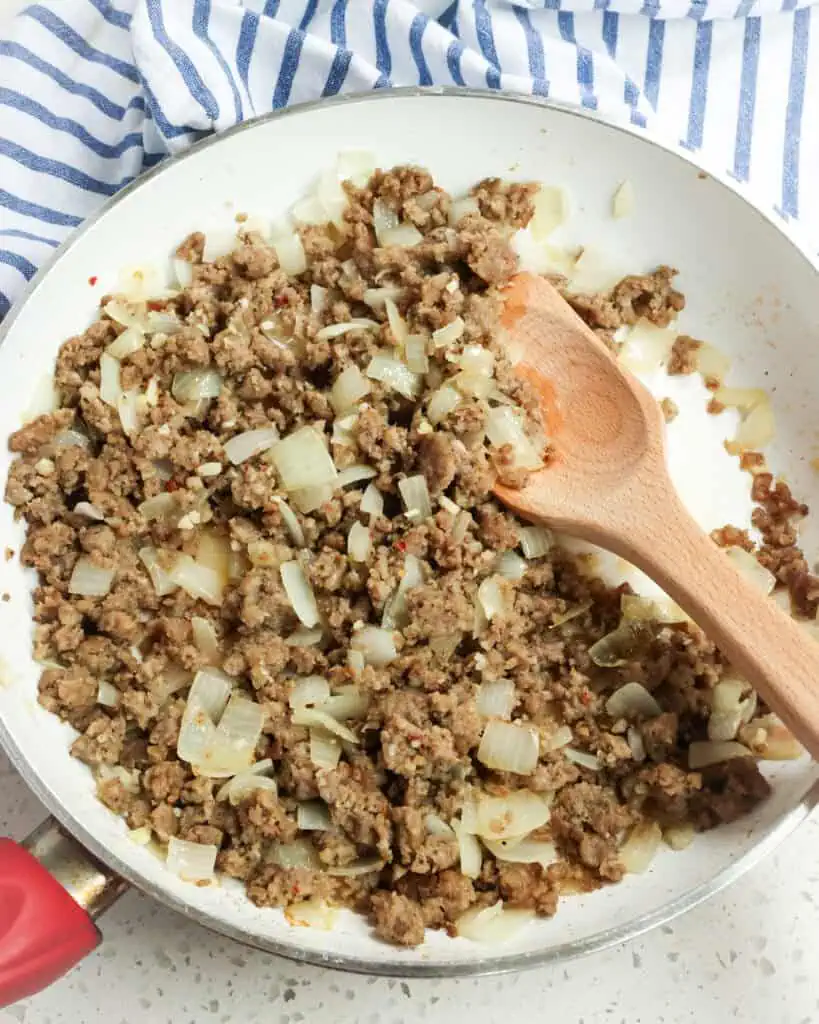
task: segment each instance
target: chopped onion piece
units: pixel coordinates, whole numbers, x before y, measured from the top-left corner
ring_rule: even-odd
[[[148,573],[157,596],[164,596],[174,591],[178,585],[170,577],[161,564],[156,549],[149,545],[139,549],[138,555]]]
[[[216,845],[191,842],[170,837],[168,843],[166,867],[184,881],[200,883],[213,880],[215,864],[218,849]]]
[[[736,408],[744,413],[748,413],[754,408],[768,401],[768,397],[765,391],[759,388],[739,388],[722,386],[713,393],[713,399],[723,406]]]
[[[291,213],[294,219],[303,224],[316,225],[316,226],[325,224],[328,219],[328,214],[321,202],[316,196],[308,196],[297,202],[291,209]]]
[[[631,832],[627,840],[618,852],[618,859],[628,873],[643,873],[648,867],[659,849],[662,842],[662,831],[656,822],[638,824]]]
[[[547,823],[550,817],[549,800],[544,796],[521,789],[503,797],[480,794],[475,802],[464,804],[462,815],[462,826],[465,830],[489,839],[504,839],[523,836]]]
[[[549,751],[553,751],[563,749],[572,743],[574,737],[570,727],[564,724],[558,727],[554,733],[545,741],[544,748]]]
[[[423,583],[423,572],[420,560],[412,554],[406,554],[403,571],[401,580],[395,592],[387,602],[385,606],[382,618],[382,628],[404,627],[407,623],[407,601],[406,596],[409,591]]]
[[[118,360],[126,358],[142,348],[144,345],[144,335],[137,327],[129,327],[116,338],[105,350],[109,355]]]
[[[316,284],[312,284],[310,290],[311,309],[313,313],[320,314],[325,308],[327,300],[328,289]]]
[[[76,504],[72,511],[76,514],[81,515],[87,518],[100,522],[105,520],[105,514],[97,506],[85,501],[81,501]]]
[[[348,485],[372,479],[378,475],[378,471],[374,468],[370,466],[362,464],[354,464],[339,471],[336,484],[337,487],[342,488]]]
[[[535,911],[522,909],[505,909],[500,899],[494,906],[481,909],[475,908],[468,910],[457,919],[455,926],[458,935],[476,942],[491,943],[501,943],[507,941],[535,918]]]
[[[333,425],[331,439],[332,443],[338,444],[348,447],[354,447],[356,442],[354,433],[357,425],[359,417],[356,410],[343,416],[338,417],[333,421]]]
[[[371,385],[361,372],[357,365],[351,363],[339,375],[334,382],[330,392],[330,402],[338,416],[342,416],[349,410],[354,408],[371,390]]]
[[[281,867],[287,869],[299,868],[318,869],[320,864],[317,852],[310,841],[306,839],[296,839],[288,843],[275,843],[268,858]]]
[[[589,656],[598,667],[609,668],[622,666],[637,657],[654,636],[654,630],[650,624],[643,621],[623,620],[617,629],[607,634],[589,648]]]
[[[235,807],[256,790],[265,790],[271,792],[275,797],[278,793],[278,787],[274,779],[260,773],[258,766],[264,763],[268,770],[272,765],[272,761],[268,760],[264,762],[259,762],[250,770],[235,775],[219,789],[216,795],[216,800],[226,800]]]
[[[484,838],[483,843],[496,859],[504,862],[528,864],[536,863],[541,865],[545,868],[556,862],[558,858],[556,847],[550,842],[527,839],[495,840]]]
[[[100,398],[107,405],[117,408],[121,392],[120,377],[120,362],[107,352],[103,352],[100,358]]]
[[[325,445],[323,436],[314,427],[306,426],[297,430],[281,440],[272,448],[270,456],[284,487],[289,491],[321,487],[335,482],[337,478],[337,470]]]
[[[75,564],[69,582],[68,589],[70,593],[86,597],[102,597],[109,593],[116,573],[115,569],[104,568],[97,565],[88,557],[80,557]]]
[[[464,373],[488,377],[493,376],[495,357],[491,351],[481,345],[467,345],[457,360]]]
[[[384,501],[383,496],[374,484],[370,484],[364,491],[360,505],[360,510],[372,518],[377,518],[382,515],[384,507]]]
[[[405,509],[407,516],[415,521],[424,520],[432,516],[432,508],[426,480],[422,473],[414,476],[405,478],[398,482],[398,487]]]
[[[386,244],[384,240],[386,233],[398,227],[399,223],[398,214],[387,206],[382,200],[376,199],[373,205],[373,225],[378,245],[382,246]]]
[[[224,444],[225,453],[232,464],[237,465],[270,448],[279,441],[279,434],[277,429],[272,426],[249,430],[232,437]]]
[[[579,766],[594,771],[598,771],[602,767],[597,757],[586,752],[567,746],[562,748],[564,756],[571,762]]]
[[[515,467],[532,469],[541,467],[543,463],[540,453],[524,431],[518,411],[509,406],[501,405],[490,409],[486,416],[486,434],[491,444],[497,447],[509,445],[513,454]]]
[[[319,486],[300,488],[292,491],[289,496],[297,509],[304,514],[308,514],[320,508],[332,499],[334,491],[333,483]]]
[[[394,634],[392,630],[370,626],[365,626],[353,634],[350,644],[353,651],[359,651],[364,657],[367,664],[378,667],[388,664],[397,657]]]
[[[319,645],[323,637],[323,632],[321,628],[309,629],[300,628],[286,638],[285,643],[291,646],[306,647]]]
[[[202,655],[209,660],[211,664],[216,664],[220,659],[220,650],[217,632],[211,620],[198,616],[192,616],[191,625],[194,644]]]
[[[482,869],[483,853],[480,843],[474,835],[466,830],[461,822],[456,820],[451,824],[458,841],[461,874],[469,878],[478,878]]]
[[[430,836],[441,838],[455,838],[455,833],[452,827],[448,824],[438,815],[433,813],[428,813],[425,818],[425,824],[427,832]]]
[[[642,734],[639,729],[633,726],[629,726],[626,734],[626,738],[634,761],[638,763],[645,761],[647,754]]]
[[[128,302],[115,299],[108,302],[103,308],[103,313],[111,319],[125,327],[134,327],[140,329],[145,325],[146,309],[143,302]]]
[[[149,522],[156,519],[162,518],[174,512],[178,507],[172,493],[163,492],[155,496],[144,501],[138,506],[138,510],[145,520]]]
[[[86,434],[72,428],[68,428],[58,433],[53,440],[53,445],[67,447],[76,446],[88,449],[91,443],[89,438]]]
[[[343,877],[356,877],[374,872],[379,871],[384,867],[384,861],[376,856],[369,858],[363,858],[350,864],[339,866],[333,866],[325,868],[325,873],[332,876]]]
[[[617,359],[634,373],[650,373],[667,364],[678,332],[668,327],[662,328],[643,321],[639,322],[628,330],[623,340],[623,345]]]
[[[175,314],[170,314],[166,311],[161,311],[149,310],[146,315],[146,321],[143,327],[146,334],[172,334],[177,333],[185,326]]]
[[[183,403],[218,397],[222,388],[222,378],[216,371],[202,369],[176,373],[172,381],[171,392],[174,398]]]
[[[537,765],[539,750],[538,734],[533,728],[515,723],[508,723],[492,718],[485,727],[477,753],[477,759],[489,768],[524,775],[531,774]]]
[[[292,709],[323,704],[330,697],[330,687],[326,678],[319,676],[309,676],[298,679],[288,698],[289,705]]]
[[[372,544],[370,530],[365,526],[359,522],[355,522],[351,527],[348,534],[347,543],[348,553],[352,561],[360,563],[366,562],[370,555]]]
[[[635,620],[674,624],[688,621],[688,616],[679,606],[669,598],[665,596],[658,599],[648,599],[634,595],[623,594],[621,598],[621,611],[624,620]]]
[[[389,326],[396,343],[402,347],[406,341],[409,333],[406,322],[401,316],[394,301],[389,298],[385,298],[384,304]]]
[[[770,571],[760,564],[752,554],[739,547],[734,546],[725,549],[726,556],[733,562],[734,566],[745,579],[767,594],[772,592],[776,584],[776,578]]]
[[[413,225],[409,223],[403,223],[393,228],[382,230],[378,243],[382,246],[392,246],[411,247],[416,245],[423,241],[423,236],[419,230]]]
[[[384,353],[377,353],[372,358],[366,369],[366,375],[372,379],[378,380],[409,399],[416,399],[421,391],[421,376],[414,373],[402,362],[391,355]]]
[[[184,289],[190,286],[193,281],[193,265],[187,260],[179,258],[173,260],[174,274],[180,289]]]
[[[461,372],[450,379],[450,384],[454,385],[461,393],[475,398],[486,399],[496,390],[492,379],[480,374]]]
[[[321,709],[339,720],[362,719],[366,717],[370,702],[367,695],[354,686],[341,687],[338,692],[329,697],[322,705]]]
[[[304,626],[311,628],[319,623],[320,617],[314,593],[299,562],[294,560],[280,565],[280,574],[285,591],[292,607],[297,616]]]
[[[404,346],[406,361],[409,369],[415,373],[424,374],[429,370],[429,361],[426,350],[426,338],[422,335],[409,335],[405,341]]]
[[[193,559],[190,555],[180,553],[167,573],[169,579],[195,599],[201,599],[213,605],[221,604],[225,578],[220,572]]]
[[[311,728],[309,732],[310,760],[317,768],[333,769],[338,765],[341,754],[341,746],[340,741],[322,729]]]
[[[695,358],[698,371],[706,381],[722,381],[727,376],[731,366],[731,360],[729,356],[707,342],[701,342],[695,353]]]
[[[689,823],[672,824],[666,827],[663,832],[663,840],[673,851],[681,851],[690,846],[694,839],[696,833],[693,824]]]
[[[553,534],[544,527],[532,526],[527,526],[520,529],[520,542],[524,556],[528,559],[533,559],[541,557],[549,552],[553,543]]]
[[[306,927],[323,931],[330,931],[334,928],[338,914],[337,910],[318,898],[312,898],[288,905],[284,911],[285,918],[292,926]]]
[[[297,820],[298,828],[304,831],[326,831],[332,829],[332,824],[328,807],[322,800],[316,799],[300,803],[297,808]]]
[[[510,551],[506,551],[500,555],[496,564],[496,570],[499,575],[505,579],[512,581],[518,581],[523,578],[527,570],[526,561],[514,552]]]
[[[384,307],[387,299],[395,301],[401,298],[404,292],[403,288],[393,285],[388,285],[380,287],[367,289],[363,295],[363,302],[374,309],[379,309]]]
[[[199,771],[204,775],[215,776],[245,772],[250,768],[264,722],[265,714],[262,706],[235,691],[230,697],[214,732],[206,746],[203,757],[196,763]]]
[[[316,334],[316,341],[330,340],[334,339],[352,331],[359,330],[379,330],[381,326],[377,322],[367,318],[355,318],[350,321],[329,325],[319,330]]]
[[[688,752],[689,769],[697,770],[738,757],[752,756],[752,752],[742,744],[732,741],[695,741],[690,744]]]
[[[293,724],[321,729],[348,742],[358,744],[359,740],[355,733],[332,716],[318,708],[314,708],[303,706],[299,706],[293,709],[292,718]]]
[[[613,719],[652,718],[662,714],[662,709],[655,699],[643,685],[637,682],[630,682],[625,684],[613,693],[606,702],[606,711]]]
[[[438,425],[459,405],[462,399],[461,394],[454,388],[449,385],[444,385],[432,393],[427,404],[427,417],[432,425]]]
[[[108,707],[115,707],[119,704],[120,694],[116,687],[110,682],[106,680],[100,680],[98,684],[97,697],[96,699],[98,703]]]
[[[305,251],[300,237],[296,232],[292,232],[278,234],[272,241],[281,269],[288,275],[297,276],[303,273],[307,267],[307,261]]]
[[[505,617],[510,611],[510,596],[508,592],[508,583],[502,577],[493,576],[483,580],[479,587],[477,594],[481,607],[488,622],[494,621],[492,619]]]
[[[544,241],[567,219],[567,196],[561,187],[542,185],[533,198],[534,213],[528,226],[532,236],[537,241]]]
[[[306,539],[300,523],[297,517],[284,499],[275,495],[273,500],[278,506],[284,523],[293,542],[299,547],[306,547]]]
[[[461,317],[457,316],[450,322],[432,333],[432,343],[435,348],[449,347],[457,342],[463,336],[465,329],[465,323]]]
[[[480,214],[480,207],[477,199],[473,196],[466,196],[452,201],[449,212],[449,224],[454,227],[465,216],[475,213]]]
[[[152,830],[150,826],[145,825],[135,829],[129,830],[127,834],[130,841],[139,846],[146,846],[152,841]]]
[[[618,187],[615,191],[612,201],[612,214],[615,219],[621,219],[631,215],[634,208],[634,188],[632,182],[626,178]]]
[[[517,701],[516,689],[513,681],[508,679],[485,681],[479,685],[476,702],[476,707],[479,714],[484,717],[495,717],[503,719],[509,719]]]
[[[139,392],[135,389],[120,392],[117,406],[120,422],[123,430],[126,435],[130,436],[136,433],[139,427],[138,410]]]

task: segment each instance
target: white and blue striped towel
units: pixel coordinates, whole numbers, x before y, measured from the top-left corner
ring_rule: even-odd
[[[786,218],[801,218],[819,247],[819,190],[799,186],[818,179],[819,131],[801,133],[802,125],[816,125],[819,112],[819,56],[814,9],[802,0],[482,0],[51,0],[31,5],[13,21],[9,38],[0,42],[0,317],[51,250],[106,198],[168,154],[185,148],[202,135],[274,108],[336,94],[400,85],[439,84],[506,89],[536,94],[606,112],[705,153],[709,162],[750,183],[760,200]]]

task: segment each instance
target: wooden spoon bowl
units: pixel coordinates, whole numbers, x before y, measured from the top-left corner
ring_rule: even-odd
[[[545,279],[520,273],[506,291],[502,342],[518,373],[539,389],[551,451],[547,466],[532,475],[520,490],[497,484],[494,494],[522,517],[586,539],[616,553],[647,573],[702,627],[739,672],[781,718],[814,757],[819,756],[819,645],[771,600],[740,574],[722,550],[702,531],[684,507],[668,475],[664,451],[664,424],[659,405],[643,385],[615,360],[614,356]]]

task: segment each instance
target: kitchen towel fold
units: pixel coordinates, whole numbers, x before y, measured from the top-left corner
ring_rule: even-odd
[[[819,56],[814,9],[800,0],[471,0],[119,0],[53,0],[28,6],[13,22],[9,37],[0,41],[0,317],[51,251],[109,196],[170,153],[179,152],[204,135],[275,108],[339,94],[404,85],[440,85],[509,90],[546,97],[594,110],[702,152],[709,164],[749,183],[759,201],[785,219],[799,218],[819,249],[819,189],[799,188],[819,173],[819,133],[801,131],[819,115]]]

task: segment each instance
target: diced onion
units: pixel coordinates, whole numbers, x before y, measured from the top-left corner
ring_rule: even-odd
[[[631,753],[633,760],[638,763],[645,761],[647,754],[643,737],[639,729],[633,726],[629,726],[627,730],[626,737]]]
[[[385,298],[384,304],[390,329],[397,344],[403,346],[408,336],[408,330],[406,322],[401,316],[394,301],[389,298]]]
[[[594,771],[600,770],[601,765],[597,757],[586,752],[567,746],[562,748],[563,753],[567,760],[581,767]]]
[[[362,464],[354,464],[339,471],[336,483],[337,488],[342,488],[348,485],[372,479],[378,475],[378,471],[374,468],[370,466]]]
[[[499,575],[505,579],[512,581],[518,581],[523,578],[527,570],[526,561],[514,552],[507,551],[500,555],[496,564],[496,570]]]
[[[316,897],[288,905],[284,911],[285,919],[292,925],[322,931],[330,931],[334,928],[338,915],[338,910]]]
[[[426,480],[422,473],[414,476],[405,478],[398,482],[398,487],[405,509],[407,516],[416,521],[428,519],[432,514],[432,508]]]
[[[185,881],[200,883],[213,880],[215,864],[218,849],[216,845],[191,842],[170,837],[167,852],[167,866],[170,871]]]
[[[401,287],[393,285],[388,285],[380,287],[367,289],[363,295],[363,302],[374,309],[379,309],[384,307],[387,299],[395,301],[401,298],[404,290]]]
[[[654,631],[649,623],[641,621],[623,620],[615,631],[607,634],[589,648],[589,657],[598,667],[609,668],[622,666],[635,658],[648,641],[653,637]]]
[[[480,793],[474,801],[465,803],[462,812],[461,824],[464,830],[491,839],[504,839],[523,836],[547,823],[550,817],[549,801],[544,796],[520,789],[502,797]]]
[[[226,800],[235,807],[256,790],[263,790],[271,792],[275,797],[278,793],[278,787],[274,779],[259,773],[272,769],[272,761],[267,759],[263,762],[259,762],[250,770],[235,775],[217,791],[216,800]]]
[[[374,518],[381,516],[384,508],[384,501],[383,497],[378,489],[374,484],[370,484],[365,490],[359,507],[362,512]]]
[[[100,358],[100,398],[107,405],[117,408],[121,392],[120,379],[120,364],[118,360],[106,352],[103,352]]]
[[[689,823],[682,823],[668,826],[663,830],[663,840],[669,848],[675,851],[681,851],[690,846],[694,839],[696,833],[693,824]]]
[[[187,260],[179,258],[173,260],[174,275],[181,290],[187,288],[192,284],[193,278],[193,265]]]
[[[721,381],[725,379],[731,367],[731,360],[729,356],[707,342],[701,342],[695,353],[696,366],[699,372],[706,381],[716,380]]]
[[[307,267],[307,261],[305,251],[300,237],[296,232],[280,233],[271,241],[281,268],[288,275],[297,276],[303,273]]]
[[[477,759],[489,768],[524,775],[532,774],[537,765],[539,750],[538,734],[533,728],[515,723],[507,723],[497,719],[490,719],[485,728],[477,752]]]
[[[644,686],[637,682],[629,682],[622,686],[611,695],[606,702],[606,711],[613,719],[626,718],[652,718],[661,714],[662,710],[659,704]]]
[[[359,522],[355,522],[351,527],[348,534],[347,543],[348,553],[352,561],[360,563],[366,562],[370,554],[372,544],[370,530],[365,526]]]
[[[339,375],[334,382],[330,392],[330,402],[338,416],[342,416],[349,410],[354,408],[371,390],[371,385],[361,372],[357,365],[350,363]]]
[[[533,199],[534,213],[528,227],[533,238],[537,241],[545,241],[567,218],[567,196],[562,188],[554,186],[541,185]]]
[[[368,318],[355,318],[349,321],[333,324],[320,329],[316,334],[316,341],[332,340],[352,331],[361,330],[379,330],[380,326],[377,322]]]
[[[776,584],[776,578],[770,571],[760,564],[752,554],[737,546],[725,549],[726,556],[733,562],[734,566],[743,577],[767,595],[772,592]]]
[[[292,540],[298,547],[302,547],[306,546],[306,539],[302,528],[298,518],[283,498],[276,496],[273,499],[278,506],[284,523]]]
[[[363,858],[350,864],[339,866],[330,866],[325,868],[325,873],[332,876],[341,877],[357,877],[379,871],[384,867],[384,861],[377,857],[372,857],[368,858]]]
[[[481,345],[467,345],[457,360],[464,373],[489,377],[493,376],[495,358],[493,352]]]
[[[220,659],[220,652],[219,643],[215,627],[210,620],[200,616],[192,616],[191,621],[191,626],[194,644],[202,655],[215,665]]]
[[[341,745],[338,739],[321,729],[310,728],[309,733],[309,745],[310,759],[315,767],[327,769],[333,769],[338,765],[341,754]]]
[[[311,311],[316,314],[320,314],[325,308],[327,300],[328,289],[313,283],[310,289]]]
[[[270,448],[279,441],[279,434],[277,429],[272,426],[250,430],[231,437],[224,445],[225,454],[233,465],[237,465]]]
[[[500,899],[495,905],[481,909],[475,908],[468,910],[457,919],[455,926],[458,936],[474,941],[491,944],[502,943],[510,939],[535,917],[534,911],[522,909],[505,909]]]
[[[674,602],[669,598],[664,596],[658,599],[648,599],[635,595],[624,594],[621,598],[621,610],[623,619],[628,620],[650,621],[669,624],[687,622],[689,616]]]
[[[153,520],[163,518],[177,510],[178,507],[172,493],[164,492],[144,501],[138,506],[138,510],[145,520],[149,522]]]
[[[358,422],[358,413],[354,411],[343,416],[337,417],[333,422],[331,438],[332,443],[342,445],[346,447],[354,447],[356,442],[354,433]]]
[[[497,860],[512,863],[530,864],[535,863],[547,867],[556,862],[558,858],[556,847],[550,842],[529,839],[495,840],[484,838],[483,843]]]
[[[144,303],[136,302],[127,302],[120,299],[115,299],[108,302],[103,308],[103,313],[111,319],[125,327],[143,328],[145,322],[146,310]]]
[[[430,836],[441,838],[455,838],[455,833],[452,827],[448,824],[438,815],[433,813],[428,813],[425,818],[425,824],[427,832]]]
[[[480,207],[478,201],[472,196],[467,196],[452,201],[449,212],[449,224],[454,227],[461,219],[469,214],[480,213]]]
[[[412,554],[407,554],[405,558],[401,581],[390,599],[386,603],[382,618],[382,628],[404,627],[407,623],[407,592],[423,583],[423,572],[420,560]]]
[[[570,727],[564,724],[558,727],[548,738],[544,743],[544,748],[549,751],[554,751],[563,749],[572,743],[574,737]]]
[[[316,646],[321,642],[323,635],[322,628],[310,629],[299,628],[286,638],[285,642],[290,646],[305,647]]]
[[[490,409],[486,416],[486,434],[491,444],[498,447],[510,445],[514,458],[514,467],[533,469],[542,466],[541,454],[525,433],[518,412],[510,406],[500,405]]]
[[[109,355],[118,360],[126,358],[142,348],[144,345],[144,335],[137,327],[129,327],[116,338],[112,343],[107,346],[106,351]]]
[[[427,404],[427,417],[432,425],[439,425],[460,403],[463,397],[457,390],[449,385],[444,385],[432,393]]]
[[[67,447],[76,446],[81,447],[86,449],[90,447],[90,440],[88,436],[82,432],[69,427],[68,429],[61,431],[54,437],[53,442],[55,446],[62,446]]]
[[[218,397],[222,389],[222,377],[214,370],[199,369],[191,371],[179,372],[175,374],[172,382],[171,391],[174,398],[183,403],[192,402]]]
[[[308,676],[297,680],[295,685],[289,696],[288,702],[292,709],[323,704],[330,697],[330,687],[328,681],[322,676]]]
[[[281,440],[272,448],[270,456],[285,489],[289,491],[320,487],[335,482],[337,475],[336,467],[325,445],[323,437],[317,430],[310,426],[304,426]]]
[[[365,626],[353,634],[350,643],[352,650],[360,652],[368,665],[380,667],[388,664],[397,657],[394,634],[392,630],[370,626]]]
[[[153,833],[150,826],[146,825],[135,829],[129,830],[127,834],[130,841],[139,846],[146,846],[151,842]]]
[[[326,831],[332,829],[332,824],[328,807],[323,801],[317,799],[300,803],[297,808],[297,823],[300,830],[307,831]]]
[[[422,335],[411,335],[406,338],[404,346],[406,361],[409,369],[415,373],[424,374],[429,370],[429,361],[426,350],[426,338]]]
[[[137,432],[139,423],[138,419],[139,399],[139,392],[135,389],[131,389],[120,393],[117,406],[120,422],[123,430],[126,435],[131,436]]]
[[[325,485],[314,486],[296,489],[290,492],[290,498],[298,510],[304,514],[308,514],[320,508],[332,499],[334,491],[334,485],[329,483]]]
[[[544,527],[532,526],[527,526],[520,529],[520,542],[524,556],[528,559],[533,559],[541,557],[549,552],[553,543],[553,534]]]
[[[89,502],[81,501],[76,504],[72,510],[74,513],[96,521],[105,521],[105,514],[96,506]]]
[[[283,585],[289,601],[295,613],[304,626],[311,628],[319,622],[320,617],[314,593],[299,562],[294,560],[280,565],[280,572]]]
[[[732,741],[694,741],[689,745],[688,755],[689,769],[696,770],[720,763],[739,757],[752,756],[752,752],[742,744]]]
[[[416,245],[423,241],[423,236],[419,230],[413,225],[408,223],[403,223],[394,228],[382,230],[378,243],[382,246],[392,246],[411,247]]]
[[[462,372],[455,375],[450,381],[462,394],[481,399],[486,399],[496,390],[492,379],[480,374]]]
[[[303,868],[316,869],[320,866],[317,852],[310,841],[306,839],[296,839],[288,843],[275,843],[269,855],[269,859],[284,869]]]
[[[432,333],[432,343],[435,348],[449,347],[457,342],[463,336],[465,329],[465,324],[461,316],[457,316],[450,322]]]
[[[631,215],[634,208],[634,188],[632,182],[627,179],[622,182],[615,191],[612,200],[612,214],[615,219],[621,219]]]
[[[353,731],[329,714],[317,708],[303,706],[299,706],[293,709],[292,718],[293,724],[320,729],[350,743],[359,743],[358,737]]]
[[[477,710],[480,715],[488,718],[495,717],[503,719],[509,719],[517,701],[516,689],[513,681],[508,679],[502,679],[491,681],[484,681],[478,688],[476,704]]]
[[[453,821],[452,826],[458,841],[460,865],[461,874],[469,878],[478,878],[482,867],[483,855],[481,845],[475,835],[465,830],[461,822]]]
[[[508,589],[508,583],[502,578],[498,576],[491,576],[481,582],[477,594],[479,603],[488,622],[492,621],[496,618],[502,618],[508,615],[510,610],[510,603]]]
[[[235,691],[230,697],[202,758],[195,763],[201,773],[210,776],[230,775],[248,771],[251,764],[264,722],[265,712],[259,704]]]
[[[115,569],[104,568],[96,565],[90,558],[82,557],[76,561],[70,578],[68,588],[70,593],[87,597],[102,597],[109,593],[116,573]]]
[[[169,579],[195,599],[201,599],[213,605],[221,604],[225,580],[223,575],[216,570],[197,561],[188,554],[179,554],[167,573]]]
[[[618,852],[618,859],[628,873],[643,873],[649,866],[660,847],[662,842],[662,832],[658,824],[653,822],[637,824],[631,832],[628,838]]]
[[[405,363],[386,353],[377,353],[372,358],[366,369],[366,375],[370,378],[382,382],[408,399],[414,399],[418,397],[421,387],[421,378],[419,374],[413,373]]]
[[[326,223],[328,219],[327,212],[322,204],[316,196],[312,195],[306,197],[299,201],[292,207],[290,212],[295,220],[303,224],[316,225],[322,225]]]
[[[214,740],[216,731],[216,721],[222,713],[227,703],[232,688],[233,680],[217,669],[210,668],[197,672],[188,695],[177,743],[177,754],[179,758],[192,764],[199,764],[203,761]]]
[[[100,680],[98,684],[97,697],[97,703],[110,707],[115,707],[119,704],[120,696],[119,690],[110,682],[106,680]]]
[[[145,546],[139,550],[138,555],[149,575],[157,596],[164,596],[172,592],[177,588],[177,584],[172,580],[161,564],[156,549],[151,546]]]
[[[373,204],[373,225],[377,241],[379,245],[384,245],[387,243],[383,240],[389,230],[393,230],[398,226],[399,222],[398,214],[387,206],[383,201],[377,198]]]

